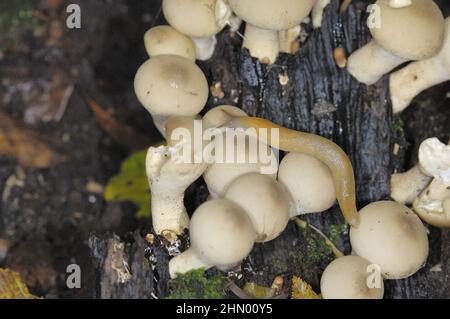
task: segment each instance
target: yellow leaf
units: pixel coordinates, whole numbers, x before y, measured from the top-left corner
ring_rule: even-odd
[[[251,282],[244,284],[243,290],[249,295],[257,299],[268,299],[272,298],[275,294],[275,289],[264,287],[252,282]]]
[[[0,299],[39,299],[35,296],[31,295],[26,285],[22,281],[20,274],[9,269],[0,269]]]
[[[293,276],[292,281],[291,294],[291,298],[294,299],[321,299],[321,298],[320,294],[315,293],[311,286],[307,282],[303,281],[300,277]]]

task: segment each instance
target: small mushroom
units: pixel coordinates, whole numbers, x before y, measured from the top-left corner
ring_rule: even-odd
[[[162,55],[174,55],[181,56],[195,62],[196,54],[194,43],[190,38],[179,32],[170,26],[162,25],[151,28],[144,34],[144,41],[146,50],[150,58]]]
[[[213,198],[222,197],[230,184],[238,177],[251,172],[260,173],[265,173],[275,180],[278,169],[278,161],[271,147],[258,140],[256,137],[245,134],[245,132],[237,131],[229,135],[235,134],[236,138],[231,141],[231,146],[227,145],[227,140],[230,140],[226,133],[222,134],[221,143],[216,142],[215,159],[214,163],[208,166],[203,175],[203,177]]]
[[[449,208],[450,192],[450,145],[446,145],[442,143],[436,138],[431,138],[423,141],[419,149],[419,159],[421,168],[428,176],[432,176],[434,179],[422,193],[414,200],[413,207],[415,211],[423,220],[432,225],[438,227],[450,227],[450,212]]]
[[[285,229],[289,219],[289,197],[286,193],[284,187],[272,178],[268,176],[257,173],[248,173],[237,178],[230,184],[224,195],[224,199],[230,200],[243,208],[252,221],[256,234],[256,242],[266,242],[278,237],[281,232]]]
[[[419,93],[433,86],[450,80],[450,18],[446,18],[446,34],[443,46],[437,54],[433,57],[412,63],[394,73],[390,77],[390,91],[393,109],[395,113],[403,111]]]
[[[316,0],[313,7],[312,12],[312,21],[314,28],[318,28],[321,27],[323,18],[323,13],[325,8],[329,5],[330,1],[331,0]]]
[[[389,279],[401,279],[406,278],[412,275],[425,265],[428,254],[428,243],[427,232],[421,221],[413,211],[401,204],[391,201],[380,201],[369,204],[359,211],[360,221],[359,228],[351,227],[350,232],[350,239],[353,250],[355,254],[364,258],[370,262],[379,265],[384,278]]]
[[[336,193],[332,174],[330,170],[324,163],[313,157],[308,155],[297,153],[289,153],[284,157],[279,166],[278,179],[288,190],[293,200],[291,206],[290,216],[293,217],[301,214],[322,212],[332,207],[336,201]]]
[[[206,77],[198,66],[190,60],[180,56],[170,55],[160,55],[152,58],[143,64],[137,72],[134,81],[135,92],[140,103],[150,112],[157,127],[165,137],[164,127],[166,121],[169,116],[194,116],[198,114],[206,104],[209,92],[209,88]]]
[[[191,247],[184,252],[170,260],[169,265],[170,277],[175,278],[178,274],[182,274],[194,269],[202,268],[206,269],[219,265],[221,269],[225,269],[242,261],[250,252],[254,244],[255,238],[255,232],[251,221],[243,209],[233,202],[225,200],[210,200],[199,206],[194,213],[192,217],[189,231],[191,243]]]
[[[212,56],[217,42],[215,36],[219,32],[225,27],[231,12],[223,6],[217,7],[217,0],[163,0],[163,12],[166,19],[170,25],[180,32],[191,37],[196,47],[197,58],[201,60],[207,60]]]
[[[159,147],[150,147],[147,153],[146,164],[146,172],[150,186],[151,196],[152,221],[155,232],[160,235],[166,232],[170,232],[179,235],[189,226],[189,220],[184,203],[184,194],[186,189],[196,180],[202,175],[207,166],[205,163],[186,163],[175,160],[172,156],[173,148],[169,146],[161,146]]]
[[[429,58],[438,53],[443,43],[445,27],[444,18],[438,6],[431,0],[413,0],[411,5],[398,8],[390,7],[390,0],[378,0],[375,4],[377,10],[373,10],[368,20],[376,22],[369,28],[373,38],[368,44],[356,51],[349,57],[347,66],[349,73],[359,81],[368,85],[373,84],[400,64],[412,60],[421,60]]]
[[[358,256],[343,256],[333,261],[327,266],[322,275],[320,282],[321,292],[323,299],[382,299],[384,294],[384,284],[380,274],[377,276],[380,278],[371,278],[378,275],[370,269],[371,263],[367,260]]]
[[[236,117],[247,116],[247,114],[241,109],[237,107],[229,105],[220,105],[222,106],[217,106],[213,108],[206,113],[203,118],[203,129],[212,128],[218,128],[223,126],[227,123],[233,118]]]
[[[306,0],[302,1],[292,0],[281,0],[277,1],[265,0],[228,0],[229,5],[235,14],[247,22],[243,46],[248,49],[253,57],[258,58],[261,62],[270,64],[275,62],[280,50],[280,34],[283,39],[288,37],[284,33],[288,30],[298,26],[311,11],[315,0]],[[291,45],[282,45],[288,49]]]
[[[408,171],[404,173],[393,174],[391,178],[391,197],[396,201],[403,204],[411,204],[418,197],[434,178],[445,181],[442,184],[450,184],[450,146],[447,146],[442,143],[436,138],[430,138],[423,141],[419,148],[419,163]]]

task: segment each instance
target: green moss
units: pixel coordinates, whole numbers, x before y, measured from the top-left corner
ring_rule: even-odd
[[[331,225],[329,229],[329,238],[336,246],[336,243],[340,241],[341,237],[344,236],[348,235],[349,229],[348,224],[333,224],[335,225]]]
[[[404,134],[404,123],[402,119],[401,118],[400,114],[395,114],[394,117],[394,128],[397,135],[403,136]]]
[[[171,292],[167,299],[220,299],[225,297],[227,292],[228,279],[222,275],[218,274],[208,279],[205,275],[204,269],[198,269],[179,276],[175,279],[169,282],[169,288]]]
[[[33,2],[30,0],[12,0],[10,1],[0,1],[0,47],[4,48],[11,44],[12,42],[17,41],[21,33],[25,31],[34,29],[37,25],[37,20],[33,16]]]

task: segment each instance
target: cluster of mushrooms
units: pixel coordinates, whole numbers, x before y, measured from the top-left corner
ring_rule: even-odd
[[[238,107],[227,105],[214,107],[201,118],[200,113],[207,103],[209,88],[205,75],[195,63],[196,59],[206,60],[212,56],[216,42],[215,35],[227,26],[236,33],[242,21],[246,22],[243,46],[263,63],[273,63],[280,52],[294,53],[301,24],[312,13],[313,26],[320,27],[322,12],[330,0],[163,0],[163,13],[169,25],[154,27],[146,33],[144,39],[149,58],[137,71],[134,84],[137,98],[150,113],[156,126],[167,141],[166,145],[148,148],[146,170],[152,195],[152,220],[155,233],[173,241],[189,228],[190,248],[169,260],[169,272],[173,278],[194,269],[215,267],[225,271],[237,266],[248,256],[255,244],[273,240],[283,232],[290,218],[298,215],[326,211],[338,201],[343,216],[350,225],[350,237],[353,253],[335,260],[325,269],[321,281],[322,298],[383,298],[383,279],[399,279],[411,276],[425,264],[428,254],[428,241],[426,229],[417,215],[405,205],[414,202],[414,209],[421,218],[433,225],[450,227],[450,148],[435,139],[425,141],[419,153],[420,164],[409,172],[393,176],[393,201],[381,201],[369,204],[358,212],[356,208],[354,171],[349,158],[338,145],[321,136],[287,129],[262,118],[250,117]],[[449,39],[444,36],[446,28],[450,33],[448,20],[446,25],[439,10],[431,0],[388,1],[379,0],[384,26],[379,30],[372,30],[374,40],[349,58],[349,71],[362,82],[373,83],[385,73],[406,60],[430,59],[413,63],[392,76],[391,84],[406,82],[402,90],[410,90],[409,73],[418,72],[417,89],[436,83],[436,69],[446,64],[446,77],[450,70],[448,47]],[[202,133],[209,130],[217,136],[226,134],[227,128],[242,129],[231,147],[235,161],[210,163],[195,160],[206,147],[225,147],[213,138],[205,143]],[[210,193],[208,200],[197,208],[190,219],[184,205],[184,194],[187,188],[200,177],[204,179]],[[276,167],[263,173],[268,160],[259,156],[250,160],[250,143],[257,138],[258,146]],[[265,139],[263,144],[257,135],[247,135],[245,129],[257,131],[277,129],[279,135],[276,141]],[[193,141],[177,134],[180,127],[194,136],[200,122],[201,146],[196,148]],[[190,161],[180,161],[173,155],[186,145],[190,146]],[[367,283],[372,265],[376,268],[378,276],[372,286]],[[395,103],[414,94],[410,91],[396,94]],[[279,164],[275,149],[287,152]],[[236,161],[238,156],[244,156],[245,161]],[[237,143],[240,134],[245,143]],[[231,152],[228,144],[222,151]],[[368,55],[373,63],[364,62]],[[404,34],[414,34],[409,40]]]

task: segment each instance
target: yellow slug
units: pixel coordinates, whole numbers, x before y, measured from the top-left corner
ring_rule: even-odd
[[[312,156],[320,160],[328,166],[332,173],[337,197],[340,208],[345,219],[351,226],[359,226],[359,216],[356,208],[355,181],[352,163],[344,151],[335,143],[321,136],[289,129],[278,125],[268,120],[256,117],[240,117],[233,120],[232,126],[238,127],[269,130],[267,135],[268,141],[271,145],[287,152],[301,153]],[[279,129],[279,141],[270,141],[270,129]]]

